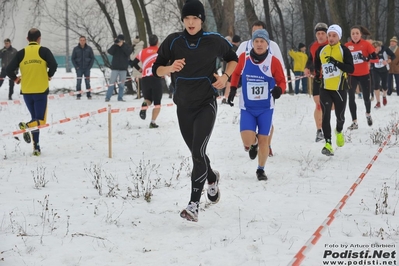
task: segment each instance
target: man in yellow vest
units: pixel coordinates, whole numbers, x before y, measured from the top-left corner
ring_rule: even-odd
[[[21,94],[23,94],[24,100],[31,115],[31,120],[28,122],[23,122],[19,123],[19,129],[25,129],[34,128],[46,124],[48,94],[49,92],[49,81],[56,71],[57,69],[57,63],[52,53],[48,48],[40,46],[41,38],[41,32],[35,28],[31,28],[28,33],[27,39],[29,43],[25,48],[19,51],[7,67],[6,72],[10,79],[13,80],[17,84],[21,83]],[[24,140],[29,144],[33,138],[33,155],[38,157],[41,153],[39,142],[39,128],[31,131],[26,132],[23,134]],[[21,76],[17,77],[14,71],[18,68],[20,68]]]
[[[308,79],[304,74],[304,70],[306,66],[306,63],[308,59],[308,55],[306,53],[306,48],[305,44],[301,43],[299,43],[298,47],[298,51],[295,51],[291,49],[289,52],[290,57],[294,60],[294,64],[293,69],[295,76],[295,94],[299,94],[299,88],[300,82],[302,79],[302,93],[307,93],[307,79]]]

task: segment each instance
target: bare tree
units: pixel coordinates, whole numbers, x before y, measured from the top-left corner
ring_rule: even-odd
[[[224,0],[223,4],[221,0],[208,0],[209,3],[214,17],[217,29],[217,30],[220,34],[225,35],[233,36],[235,32],[234,27],[235,16],[234,11],[234,0]]]
[[[130,34],[125,14],[125,9],[122,0],[115,0],[116,6],[117,6],[119,21],[120,27],[121,25],[122,32],[125,38],[125,42],[129,44],[130,45],[132,45]]]
[[[249,31],[250,32],[252,31],[251,26],[257,19],[258,21],[258,17],[256,14],[254,7],[251,2],[251,0],[244,0],[244,9],[247,20]]]
[[[130,0],[135,16],[136,20],[139,38],[144,41],[144,45],[146,48],[147,44],[146,31],[145,24],[145,20],[142,13],[138,0]]]
[[[301,2],[303,18],[305,33],[305,41],[308,46],[312,41],[313,43],[314,38],[313,23],[315,16],[315,1],[313,0],[301,0]]]
[[[386,37],[386,43],[389,43],[390,38],[395,35],[395,20],[396,22],[395,15],[395,0],[388,0],[388,4],[387,11],[388,9],[387,17],[386,22],[387,20]]]
[[[322,22],[323,22],[329,25],[329,17],[327,12],[327,8],[326,1],[324,0],[316,0],[315,3],[317,7],[319,14],[319,20],[315,23]]]
[[[88,41],[94,45],[103,60],[105,67],[110,67],[110,63],[107,54],[107,49],[110,44],[110,32],[116,36],[116,32],[112,18],[115,17],[115,10],[105,2],[101,2],[102,6],[98,4],[98,0],[95,2],[88,3],[90,2],[81,3],[71,2],[69,6],[69,18],[68,20],[69,30],[73,32],[77,37],[82,35],[86,37]],[[51,6],[48,5],[42,1],[40,8],[45,15],[46,20],[45,23],[53,26],[58,29],[67,27],[65,14],[64,3],[58,2]],[[97,15],[103,13],[107,20],[104,20],[102,16]],[[97,64],[101,67],[98,61]],[[104,9],[106,12],[102,13]]]
[[[380,0],[375,0],[371,2],[367,1],[367,5],[366,9],[370,11],[370,21],[369,25],[370,25],[369,29],[374,39],[378,39],[378,34],[379,22],[378,17],[380,2]]]
[[[117,33],[114,25],[113,20],[111,17],[106,4],[100,0],[96,0],[96,1],[107,21],[112,33],[112,36],[116,37],[117,35]]]
[[[271,19],[271,13],[270,9],[269,2],[268,0],[263,0],[264,11],[265,15],[266,29],[268,31],[270,39],[274,39],[273,36],[272,26]]]
[[[149,17],[146,6],[143,0],[139,0],[139,2],[143,16],[145,22],[147,35],[149,36],[153,34],[152,31],[152,29]]]
[[[332,22],[338,24],[342,29],[342,38],[343,42],[347,42],[346,41],[350,35],[350,27],[348,21],[348,19],[345,12],[341,12],[344,10],[348,10],[347,9],[346,1],[342,1],[328,0],[328,4],[331,11],[332,17]],[[353,1],[356,2],[358,1]]]
[[[176,0],[176,2],[180,12],[181,12],[182,9],[184,5],[186,0]]]
[[[283,45],[282,53],[284,61],[286,66],[287,71],[287,75],[290,79],[290,70],[288,66],[288,61],[287,50],[288,52],[287,45],[287,39],[286,34],[282,34],[282,47]],[[285,33],[286,31],[284,21],[283,14],[281,10],[277,1],[278,0],[273,0],[273,3],[277,13],[280,22],[281,32]],[[293,84],[289,83],[289,93],[293,93],[293,90],[292,85]]]

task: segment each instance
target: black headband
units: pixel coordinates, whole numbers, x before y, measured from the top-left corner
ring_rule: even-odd
[[[327,32],[327,28],[321,27],[319,27],[315,29],[315,32],[322,31]]]

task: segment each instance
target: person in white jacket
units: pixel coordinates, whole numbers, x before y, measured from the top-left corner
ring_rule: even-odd
[[[270,39],[269,49],[270,53],[274,56],[278,58],[284,70],[285,70],[285,66],[284,62],[280,48],[277,43],[271,40]],[[252,42],[253,41],[249,40],[241,43],[236,52],[236,53],[238,57],[244,52],[248,55],[249,55],[249,53],[252,48]],[[259,29],[266,29],[266,24],[262,21],[255,21],[252,25],[252,32],[251,34],[255,31]]]
[[[269,46],[269,53],[276,57],[280,62],[283,69],[284,70],[285,70],[285,66],[284,62],[280,48],[277,43],[271,40],[270,39]],[[245,52],[248,56],[253,46],[252,42],[253,41],[249,40],[241,43],[236,52],[236,53],[238,57]],[[252,33],[259,29],[266,29],[266,24],[262,21],[257,20],[259,21],[255,21],[252,25]],[[271,148],[271,141],[273,134],[274,130],[274,126],[272,126],[272,127],[269,139],[269,157],[273,156],[273,152]]]

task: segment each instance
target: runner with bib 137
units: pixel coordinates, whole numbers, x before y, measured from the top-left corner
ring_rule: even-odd
[[[269,139],[271,132],[274,107],[274,100],[279,98],[286,88],[285,76],[280,62],[275,56],[270,53],[269,48],[270,41],[268,33],[265,29],[257,29],[252,36],[253,47],[250,51],[249,55],[242,53],[239,57],[239,61],[232,75],[231,84],[231,90],[228,99],[229,104],[233,107],[233,103],[240,77],[242,77],[242,92],[240,96],[240,107],[241,111],[240,118],[240,128],[241,136],[245,149],[249,154],[250,159],[254,160],[258,155],[258,166],[256,174],[258,180],[268,180],[264,170],[269,153]]]

